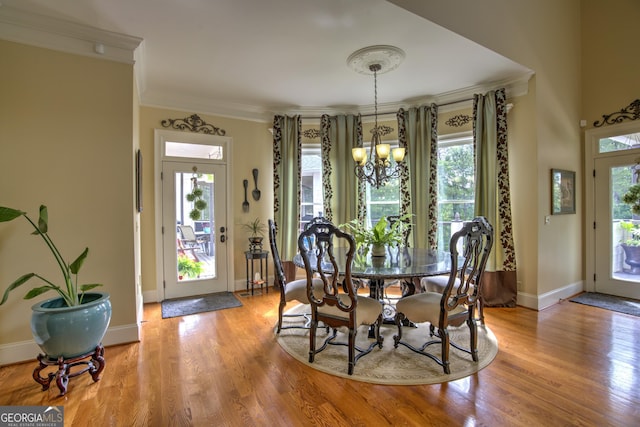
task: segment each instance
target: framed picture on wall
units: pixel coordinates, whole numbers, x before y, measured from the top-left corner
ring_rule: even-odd
[[[575,172],[571,171],[556,169],[551,169],[551,214],[555,215],[560,214],[575,214],[576,210],[575,193]]]
[[[136,208],[138,212],[142,212],[143,207],[142,198],[142,170],[143,162],[142,157],[141,150],[137,150],[136,157]]]

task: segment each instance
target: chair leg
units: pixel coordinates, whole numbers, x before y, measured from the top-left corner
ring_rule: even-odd
[[[445,374],[450,374],[449,350],[450,344],[450,340],[448,332],[446,328],[442,329],[438,328],[438,335],[440,336],[441,340],[442,359],[442,363],[443,369]]]
[[[348,356],[349,360],[348,365],[348,375],[352,375],[354,370],[355,362],[355,345],[356,329],[350,329],[348,336]]]
[[[310,328],[310,345],[309,350],[309,363],[312,363],[314,361],[316,342],[316,336],[317,320],[314,318],[312,318]]]
[[[481,325],[485,325],[484,314],[484,303],[482,298],[479,298],[478,301],[478,316]]]
[[[468,319],[467,324],[470,330],[470,348],[469,348],[473,361],[477,362],[479,359],[478,355],[477,340],[478,342],[477,335],[477,324],[475,319]]]
[[[278,317],[277,334],[279,334],[281,332],[283,316],[283,312],[286,305],[286,302],[281,301],[279,305],[278,312]]]

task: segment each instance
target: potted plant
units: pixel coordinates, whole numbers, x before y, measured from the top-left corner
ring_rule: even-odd
[[[630,186],[626,193],[622,197],[623,202],[630,205],[632,210],[633,214],[640,215],[640,184],[635,184]]]
[[[246,223],[242,224],[243,229],[245,229],[249,234],[249,240],[251,248],[256,248],[262,246],[262,241],[264,237],[264,233],[266,230],[266,225],[259,218],[255,218],[253,221]]]
[[[408,214],[401,217],[391,225],[385,216],[382,216],[372,228],[367,228],[356,219],[344,224],[339,225],[353,236],[358,250],[366,255],[371,246],[372,256],[386,256],[386,247],[389,246],[393,247],[402,245],[404,243],[405,235],[408,225],[407,220],[411,216]]]
[[[48,215],[47,206],[41,205],[37,224],[25,212],[7,207],[0,207],[0,222],[8,222],[23,216],[34,229],[33,235],[40,236],[49,249],[61,272],[62,285],[58,285],[53,281],[33,272],[22,275],[5,290],[0,305],[7,302],[10,292],[21,286],[33,278],[39,279],[42,283],[27,292],[23,299],[31,299],[49,291],[54,291],[59,296],[32,305],[31,329],[34,339],[48,358],[54,360],[60,357],[70,359],[97,350],[108,327],[111,316],[111,305],[108,293],[98,292],[86,292],[102,285],[95,283],[78,285],[78,274],[90,250],[86,248],[71,264],[64,258],[48,233]]]
[[[625,263],[629,265],[631,268],[629,272],[632,274],[640,274],[640,224],[635,224],[631,221],[621,221],[620,226],[623,231],[623,237],[620,242],[625,254]]]
[[[183,280],[183,277],[193,278],[197,278],[204,270],[202,262],[198,262],[184,255],[179,255],[177,260],[178,266],[179,279]]]

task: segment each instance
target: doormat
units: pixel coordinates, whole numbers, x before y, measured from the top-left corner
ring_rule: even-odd
[[[162,318],[169,318],[200,313],[204,312],[213,311],[242,306],[242,303],[237,299],[233,293],[229,292],[221,292],[193,297],[168,300],[162,301],[161,305],[162,311]]]
[[[596,307],[640,317],[640,301],[616,296],[606,294],[591,292],[585,292],[569,300],[573,302]]]

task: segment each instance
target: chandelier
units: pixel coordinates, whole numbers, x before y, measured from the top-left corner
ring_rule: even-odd
[[[357,51],[348,58],[348,64],[358,72],[365,73],[366,68],[374,77],[374,126],[372,130],[372,136],[369,153],[372,158],[368,159],[367,152],[364,147],[357,147],[352,149],[352,156],[356,164],[354,171],[359,180],[365,181],[376,188],[384,186],[389,180],[400,177],[400,163],[404,160],[405,148],[395,148],[391,150],[390,144],[382,143],[381,137],[384,133],[387,127],[378,125],[377,84],[377,72],[385,72],[396,68],[404,57],[404,52],[392,46],[374,46]],[[390,156],[395,161],[393,166],[390,160]]]

